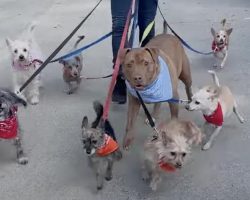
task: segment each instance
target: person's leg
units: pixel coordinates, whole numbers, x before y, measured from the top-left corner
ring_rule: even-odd
[[[146,28],[149,24],[149,23],[153,21],[155,17],[157,9],[157,6],[158,0],[139,0],[139,4],[138,19],[138,23],[140,31],[139,36],[140,41],[141,41],[143,33]],[[154,25],[152,29],[150,32],[144,41],[143,40],[142,46],[145,46],[149,41],[149,40],[153,38],[155,34],[155,29]]]
[[[122,36],[128,12],[131,4],[131,0],[111,0],[111,4],[112,24],[112,32],[113,30],[112,38],[112,42],[113,60],[114,64],[117,57],[117,56]],[[121,73],[121,68],[118,76],[115,87],[113,92],[112,99],[113,102],[121,103],[126,103],[126,88],[125,81],[122,76]]]

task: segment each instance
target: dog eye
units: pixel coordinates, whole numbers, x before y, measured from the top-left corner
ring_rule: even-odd
[[[145,61],[144,64],[146,66],[148,66],[149,62],[147,61]]]
[[[77,68],[80,66],[76,65],[76,69]]]
[[[170,152],[171,156],[176,156],[176,153],[174,152]]]
[[[97,143],[97,140],[93,140],[92,143],[95,144]]]
[[[201,103],[197,101],[196,102],[195,100],[195,104],[198,105]]]
[[[87,143],[86,142],[86,140],[84,139],[82,139],[83,144]]]
[[[217,35],[217,39],[218,38],[221,36]]]
[[[71,70],[72,70],[72,66],[67,67]]]
[[[186,155],[186,153],[182,153],[182,157],[185,157]]]
[[[15,48],[14,53],[18,53],[18,50],[16,49]]]
[[[126,68],[131,68],[133,66],[130,64],[125,65],[128,67]]]
[[[227,36],[224,35],[223,37],[225,38]]]
[[[27,49],[25,48],[22,50],[25,52],[27,52]]]

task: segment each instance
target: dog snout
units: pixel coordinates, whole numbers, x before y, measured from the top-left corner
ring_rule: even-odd
[[[182,167],[182,163],[181,162],[177,162],[176,164],[176,168],[181,168]]]
[[[86,153],[88,154],[91,154],[91,149],[86,149]]]
[[[142,80],[142,76],[138,76],[140,75],[136,76],[135,75],[134,80],[137,82],[141,82]]]
[[[78,76],[78,73],[76,72],[74,72],[74,76]]]
[[[24,56],[22,55],[20,55],[19,58],[19,60],[24,60]]]

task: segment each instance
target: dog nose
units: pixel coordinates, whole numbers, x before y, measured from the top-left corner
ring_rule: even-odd
[[[78,76],[78,72],[77,74],[75,71],[74,76]]]
[[[185,107],[186,110],[189,110],[190,107],[189,104],[186,104]]]
[[[134,79],[136,81],[141,81],[142,79],[142,77],[140,76],[135,76]]]
[[[181,168],[182,167],[182,163],[178,162],[177,161],[176,166],[177,168]]]
[[[89,150],[88,148],[86,151],[87,154],[90,154],[91,152],[90,148]]]
[[[21,54],[19,57],[20,60],[23,60],[24,58],[23,54],[22,56]]]

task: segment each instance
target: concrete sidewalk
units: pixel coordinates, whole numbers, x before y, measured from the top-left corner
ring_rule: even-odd
[[[39,105],[20,109],[19,115],[24,135],[24,147],[29,157],[29,165],[20,167],[15,161],[15,149],[9,142],[0,142],[0,200],[96,200],[100,199],[121,200],[135,200],[139,199],[164,200],[249,200],[250,196],[250,153],[249,136],[250,126],[248,122],[250,111],[248,103],[250,92],[250,69],[250,41],[249,37],[250,27],[250,0],[212,0],[168,1],[162,0],[160,4],[168,21],[176,31],[195,48],[204,51],[210,51],[212,38],[210,32],[210,26],[220,27],[220,19],[225,17],[234,29],[231,37],[229,57],[224,70],[217,72],[221,82],[230,86],[239,101],[239,108],[243,113],[247,122],[242,125],[238,122],[235,116],[230,117],[211,150],[203,152],[198,148],[194,150],[192,156],[185,167],[176,174],[167,174],[158,191],[153,194],[148,185],[141,180],[140,166],[143,142],[151,130],[143,124],[144,116],[142,111],[137,126],[138,134],[136,142],[132,150],[124,155],[124,159],[115,165],[113,181],[105,184],[103,191],[97,193],[95,189],[95,178],[88,167],[80,139],[80,127],[83,116],[88,115],[92,120],[94,116],[92,105],[92,100],[105,100],[110,79],[83,81],[79,92],[71,96],[66,95],[63,91],[65,87],[62,78],[62,67],[57,63],[48,65],[43,74],[45,87],[42,91],[41,101]],[[35,35],[46,56],[50,54],[67,35],[94,6],[98,0],[45,0],[41,1],[29,0],[22,1],[14,0],[0,0],[0,87],[11,87],[11,80],[9,52],[5,44],[5,37],[15,38],[24,27],[33,20],[39,21],[39,25],[35,28]],[[83,72],[85,76],[97,76],[110,73],[112,68],[111,38],[101,44],[90,49],[83,54],[85,66]],[[104,1],[77,34],[86,36],[81,45],[86,44],[111,31],[110,1]],[[213,65],[213,57],[199,55],[186,50],[191,63],[194,89],[212,81],[207,71]],[[120,142],[125,131],[127,105],[112,105],[110,116]],[[182,119],[192,119],[201,127],[203,120],[200,113],[190,113],[181,108],[180,115]],[[162,32],[162,19],[158,14],[156,18],[157,33]],[[74,37],[60,55],[71,49],[76,38]],[[169,116],[167,104],[162,114],[163,119]],[[181,96],[185,97],[182,84],[180,90]]]

